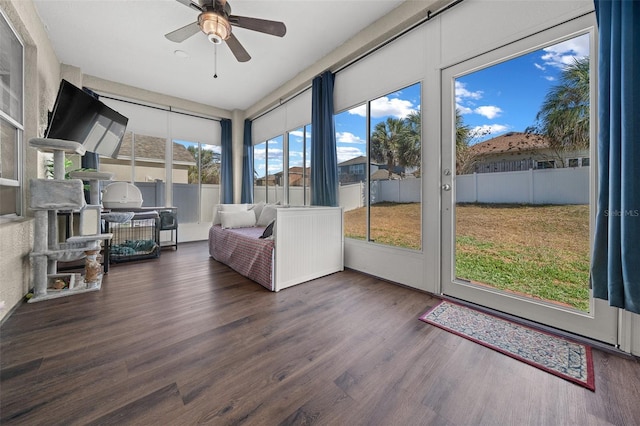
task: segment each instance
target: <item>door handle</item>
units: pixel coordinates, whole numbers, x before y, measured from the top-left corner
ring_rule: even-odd
[[[442,185],[442,190],[445,191],[450,191],[451,189],[451,185],[449,184],[446,184]]]

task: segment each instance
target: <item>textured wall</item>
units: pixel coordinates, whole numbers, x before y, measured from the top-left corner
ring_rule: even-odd
[[[7,17],[25,45],[25,100],[23,164],[24,187],[28,188],[29,179],[38,177],[38,153],[32,148],[25,142],[34,137],[42,136],[47,124],[47,111],[52,108],[60,80],[60,64],[31,0],[0,0],[0,7]],[[32,213],[26,208],[29,195],[26,190],[23,202],[25,218],[16,221],[0,223],[0,302],[4,302],[4,307],[0,312],[0,321],[19,303],[30,287],[30,271],[28,254],[31,250],[33,242],[33,228]]]

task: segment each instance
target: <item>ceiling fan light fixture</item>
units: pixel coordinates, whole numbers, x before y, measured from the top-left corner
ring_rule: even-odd
[[[209,41],[215,44],[219,44],[228,39],[231,33],[231,26],[226,18],[219,14],[214,12],[209,11],[201,13],[198,19],[198,23],[202,31],[206,34]]]

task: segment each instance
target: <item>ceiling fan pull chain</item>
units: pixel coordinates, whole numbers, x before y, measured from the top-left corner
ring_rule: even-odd
[[[218,46],[216,45],[214,45],[214,79],[217,79],[217,50]]]

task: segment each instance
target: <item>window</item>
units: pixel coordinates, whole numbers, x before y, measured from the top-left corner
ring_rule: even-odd
[[[367,240],[367,212],[366,195],[367,181],[366,177],[367,145],[366,139],[367,129],[366,106],[364,104],[338,114],[334,118],[335,123],[339,186],[339,205],[344,208],[344,229],[345,237],[363,240]],[[352,165],[358,168],[360,164],[365,171],[360,174],[353,173]]]
[[[206,217],[201,217],[209,211],[210,207],[204,208],[209,200],[219,200],[220,173],[221,169],[221,150],[220,146],[177,140],[173,140],[173,147],[172,179],[173,187],[173,205],[178,208],[182,223],[194,223],[200,221],[207,221]]]
[[[301,206],[310,204],[310,195],[309,190],[310,186],[310,161],[311,125],[307,125],[298,129],[288,132],[287,136],[288,146],[288,205]]]
[[[582,158],[582,164],[581,162],[582,167],[586,167],[590,165],[590,158],[588,157],[584,158]]]
[[[284,187],[285,187],[283,150],[283,136],[280,135],[267,141],[254,146],[254,202],[263,201],[270,203],[284,203]]]
[[[555,161],[553,160],[549,160],[547,161],[537,161],[537,169],[550,169],[555,168]]]
[[[455,204],[452,231],[454,248],[455,276],[458,280],[516,294],[585,311],[589,311],[590,219],[593,210],[590,204],[590,175],[587,170],[576,170],[583,155],[591,150],[590,117],[592,74],[590,34],[584,34],[540,48],[505,57],[501,62],[490,61],[486,66],[471,65],[469,74],[459,75],[454,81],[455,93],[451,103],[456,107],[455,148],[456,168],[482,161],[516,160],[520,156],[534,158],[532,174],[503,169],[496,176],[459,174],[455,181]],[[518,150],[517,146],[528,146],[527,152]]]
[[[212,117],[197,115],[192,112],[150,104],[145,104],[133,99],[118,99],[102,94],[99,99],[109,106],[129,118],[126,132],[116,159],[105,157],[100,157],[100,170],[115,173],[114,180],[132,182],[141,190],[144,207],[177,207],[178,222],[182,224],[205,224],[213,220],[213,208],[220,200],[220,171],[221,149],[220,145],[221,127],[219,121]]]
[[[266,155],[267,151],[267,141],[254,145],[253,149],[254,167],[254,201],[257,202],[262,201],[267,202],[267,159]]]
[[[21,162],[23,122],[23,87],[24,55],[23,45],[9,24],[4,15],[0,13],[0,215],[21,215],[21,207],[22,203],[21,194]]]
[[[421,218],[422,214],[421,193],[421,84],[418,83],[378,98],[335,116],[340,188],[340,204],[345,210],[345,236],[393,246],[419,250],[421,246]]]

